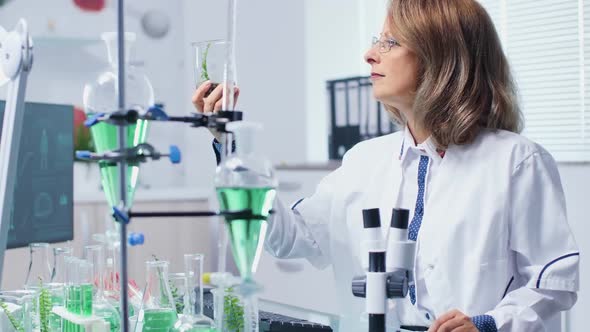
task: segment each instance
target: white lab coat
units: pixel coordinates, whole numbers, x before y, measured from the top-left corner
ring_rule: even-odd
[[[398,304],[397,312],[405,324],[428,324],[449,310],[458,309],[470,316],[488,314],[494,318],[499,331],[543,331],[545,321],[558,311],[570,308],[576,300],[575,293],[578,289],[578,250],[567,222],[564,197],[555,161],[543,148],[521,136],[504,131],[485,130],[470,145],[449,147],[432,180],[417,241],[417,259],[420,270],[414,270],[417,279],[416,306],[405,300]],[[345,155],[342,166],[322,180],[312,196],[303,200],[293,210],[277,200],[274,208],[276,212],[269,221],[265,247],[274,256],[286,258],[306,258],[319,269],[332,264],[342,313],[340,331],[358,331],[359,318],[364,309],[364,300],[353,297],[350,284],[353,277],[363,273],[361,262],[366,252],[361,246],[362,222],[362,209],[381,207],[383,234],[387,234],[392,207],[398,207],[403,174],[400,161],[400,152],[403,148],[404,132],[400,132],[359,143]],[[435,316],[425,319],[424,311]]]

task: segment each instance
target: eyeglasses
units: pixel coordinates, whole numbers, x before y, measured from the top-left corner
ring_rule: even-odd
[[[385,40],[381,40],[381,38],[377,37],[373,37],[372,42],[372,47],[375,47],[377,44],[379,47],[379,52],[382,53],[386,53],[390,51],[392,47],[396,46],[400,46],[400,43],[396,40],[392,38],[385,38]]]

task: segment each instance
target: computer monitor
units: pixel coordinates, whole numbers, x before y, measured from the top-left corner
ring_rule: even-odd
[[[73,240],[73,106],[36,103],[27,103],[24,108],[24,122],[18,155],[18,160],[16,186],[14,193],[14,202],[10,216],[7,249],[27,246],[34,242],[45,242],[52,243]],[[4,117],[5,101],[0,101],[0,136]]]

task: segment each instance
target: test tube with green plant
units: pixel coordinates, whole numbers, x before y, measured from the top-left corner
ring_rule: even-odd
[[[223,80],[224,71],[225,51],[228,44],[223,40],[212,40],[201,42],[193,43],[195,58],[195,82],[197,88],[206,81],[210,81],[211,85],[205,94],[206,98]]]

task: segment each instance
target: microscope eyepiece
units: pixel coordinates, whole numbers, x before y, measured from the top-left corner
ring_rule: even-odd
[[[408,229],[409,219],[409,210],[405,209],[402,209],[394,208],[392,214],[391,223],[390,227],[394,228],[403,229]]]
[[[377,208],[373,208],[371,209],[363,209],[362,214],[363,212],[363,221],[364,227],[365,229],[370,228],[379,228],[381,227],[381,223],[379,209]]]

